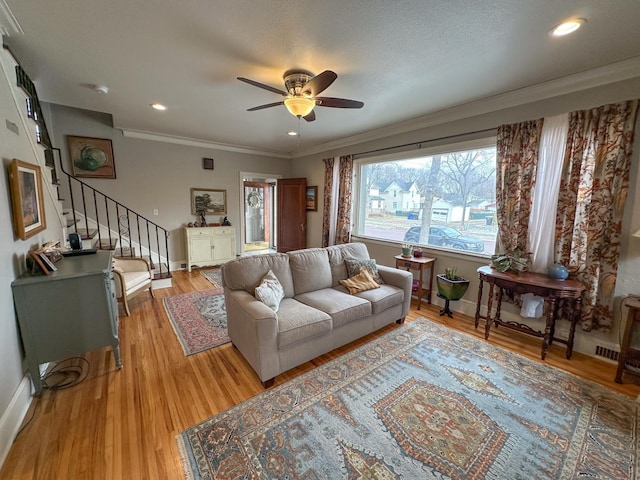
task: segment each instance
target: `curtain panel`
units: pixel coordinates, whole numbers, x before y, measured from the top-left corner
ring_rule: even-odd
[[[351,227],[352,201],[353,191],[353,155],[340,156],[339,190],[338,195],[339,202],[338,207],[336,233],[336,244],[350,243]]]
[[[334,174],[334,158],[323,159],[325,166],[324,186],[323,203],[323,216],[322,239],[322,247],[327,247],[333,244],[333,239],[331,239],[331,231],[333,200],[333,192],[334,188],[333,184]]]
[[[569,266],[576,279],[584,283],[587,288],[583,302],[582,329],[587,330],[597,329],[610,330],[613,322],[613,298],[617,274],[623,211],[627,196],[634,132],[639,100],[634,100],[587,110],[572,112],[570,116],[567,146],[563,165],[556,221],[556,259]]]
[[[518,124],[500,126],[497,130],[497,149],[496,190],[498,233],[496,253],[503,253],[519,249],[527,253],[528,226],[532,202],[533,190],[535,186],[539,147],[543,123],[543,118]]]

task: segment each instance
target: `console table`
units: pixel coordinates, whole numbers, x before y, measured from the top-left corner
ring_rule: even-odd
[[[234,227],[221,226],[219,227],[194,227],[185,228],[186,251],[187,257],[187,271],[191,272],[192,266],[206,266],[223,264],[236,258],[236,240]]]
[[[541,358],[545,359],[549,347],[554,340],[567,345],[566,356],[567,360],[571,357],[573,348],[575,329],[580,316],[583,295],[586,288],[582,283],[574,280],[558,280],[550,278],[546,275],[532,272],[522,272],[518,274],[510,272],[500,272],[489,266],[484,266],[477,269],[480,279],[476,312],[475,317],[475,327],[478,327],[480,319],[485,319],[485,339],[489,338],[491,324],[500,325],[528,334],[543,338]],[[527,325],[515,322],[501,320],[501,304],[504,290],[510,290],[517,294],[531,293],[544,298],[547,310],[545,332],[535,330]],[[572,312],[570,330],[567,340],[554,337],[559,303],[562,300],[571,302]],[[480,316],[483,285],[486,281],[490,286],[486,316]],[[494,286],[498,287],[496,314],[492,317]]]
[[[433,280],[433,268],[436,258],[422,257],[405,257],[401,255],[395,255],[396,264],[396,268],[403,268],[408,271],[413,270],[419,271],[419,282],[417,291],[418,305],[417,309],[420,310],[423,297],[425,293],[423,289],[423,271],[428,268],[430,270],[429,275],[429,287],[427,291],[427,302],[431,305],[431,300]]]
[[[40,394],[42,390],[39,365],[51,361],[63,360],[100,347],[111,346],[116,366],[121,368],[118,332],[118,310],[113,282],[112,256],[110,251],[99,251],[93,254],[65,258],[56,263],[57,270],[49,275],[25,273],[12,282],[13,296],[26,358],[36,395]]]

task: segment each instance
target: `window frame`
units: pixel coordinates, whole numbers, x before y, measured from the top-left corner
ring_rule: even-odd
[[[358,232],[364,231],[366,206],[361,201],[361,181],[363,169],[369,165],[394,161],[404,161],[416,158],[441,154],[447,154],[477,149],[490,148],[497,148],[497,136],[495,134],[479,138],[450,143],[445,143],[429,146],[418,146],[418,150],[414,149],[381,155],[374,155],[355,159],[353,174],[353,196],[354,200],[352,214],[352,237],[360,238],[399,246],[404,242],[394,240],[369,236]],[[455,249],[434,245],[420,246],[424,248],[465,255],[473,257],[491,258],[491,253],[481,253]]]

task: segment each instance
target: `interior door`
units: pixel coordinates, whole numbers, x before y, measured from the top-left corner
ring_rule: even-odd
[[[278,252],[284,252],[306,248],[306,178],[295,178],[293,179],[279,179],[277,183],[278,209],[278,218],[277,227],[278,231],[277,242],[277,248]]]
[[[262,250],[270,248],[272,242],[271,235],[271,187],[269,183],[263,182],[244,181],[244,190],[245,214],[244,251]]]

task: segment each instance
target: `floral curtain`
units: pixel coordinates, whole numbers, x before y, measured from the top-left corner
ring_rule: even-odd
[[[496,253],[503,253],[519,249],[527,253],[528,227],[533,191],[535,185],[539,146],[543,123],[543,119],[516,124],[500,126],[497,131],[497,155],[496,188],[498,235]]]
[[[330,245],[331,220],[332,215],[331,215],[333,204],[333,198],[334,158],[323,159],[325,166],[323,214],[322,241],[322,246],[326,247]]]
[[[587,288],[583,301],[582,328],[588,331],[594,329],[611,330],[613,316],[613,296],[617,273],[620,244],[621,222],[628,189],[632,147],[638,101],[634,100],[587,110],[570,113],[568,140],[562,173],[556,223],[556,259],[569,266],[575,279],[583,282]]]
[[[336,244],[350,243],[352,205],[353,185],[353,155],[340,156],[340,163],[338,199],[339,199],[337,216],[336,237]]]

